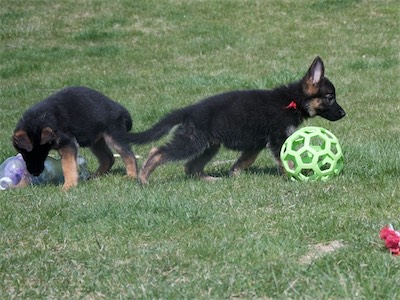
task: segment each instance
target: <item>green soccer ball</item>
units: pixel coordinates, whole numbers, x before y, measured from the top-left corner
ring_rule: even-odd
[[[283,167],[291,180],[296,181],[315,181],[319,180],[326,181],[332,177],[337,175],[342,171],[344,163],[342,150],[338,140],[331,132],[326,129],[319,127],[308,126],[300,129],[287,138],[281,149],[280,155]]]

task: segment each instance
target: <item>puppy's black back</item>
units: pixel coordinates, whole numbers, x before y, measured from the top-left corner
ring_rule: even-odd
[[[129,113],[124,107],[97,91],[84,87],[68,87],[54,94],[42,101],[36,104],[26,111],[17,125],[16,130],[21,129],[31,132],[33,136],[38,135],[34,132],[47,126],[54,129],[58,132],[75,137],[78,143],[84,147],[93,144],[99,133],[113,130],[113,127],[119,127],[125,132],[129,131],[132,127],[132,120]]]
[[[273,131],[275,135],[281,131],[285,131],[288,126],[298,126],[304,118],[303,114],[293,113],[288,113],[285,109],[286,103],[291,101],[289,94],[293,95],[293,90],[290,94],[285,86],[274,91],[260,90],[235,91],[214,96],[204,100],[192,106],[190,110],[190,117],[196,125],[197,128],[209,133],[210,138],[220,142],[230,149],[243,151],[264,148]]]
[[[297,96],[300,83],[296,83],[289,86],[285,86],[272,90],[251,90],[233,91],[212,96],[194,104],[171,112],[149,129],[143,132],[131,134],[130,141],[136,144],[145,143],[159,138],[168,132],[174,125],[181,124],[178,128],[185,128],[190,131],[190,127],[207,134],[207,140],[223,144],[228,148],[235,150],[244,151],[264,148],[271,136],[286,135],[287,126],[297,127],[306,116],[299,111],[293,112],[284,109],[293,98],[301,99],[302,95]]]

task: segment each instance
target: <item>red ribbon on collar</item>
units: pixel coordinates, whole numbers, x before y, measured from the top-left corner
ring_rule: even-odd
[[[284,107],[287,109],[295,109],[296,110],[297,109],[297,105],[295,101],[291,101],[288,106]]]

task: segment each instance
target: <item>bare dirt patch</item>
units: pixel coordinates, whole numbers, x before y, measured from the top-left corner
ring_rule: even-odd
[[[309,264],[325,255],[333,252],[345,246],[341,241],[332,241],[332,242],[321,244],[312,245],[310,246],[310,250],[303,256],[299,259],[299,263],[305,265]]]

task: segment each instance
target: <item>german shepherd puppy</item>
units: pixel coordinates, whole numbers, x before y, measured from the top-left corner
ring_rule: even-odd
[[[78,146],[89,147],[99,161],[99,167],[94,175],[100,175],[108,171],[114,163],[114,157],[109,147],[115,149],[121,156],[125,164],[128,177],[137,178],[137,166],[135,157],[129,145],[129,132],[132,127],[132,120],[130,114],[124,107],[97,91],[84,87],[69,87],[58,92],[29,108],[24,114],[16,126],[13,137],[13,144],[16,150],[21,153],[26,163],[28,172],[35,176],[39,175],[44,169],[44,162],[50,150],[55,149],[60,153],[64,179],[63,189],[66,190],[78,184],[77,156]]]
[[[148,178],[155,168],[169,161],[186,160],[185,171],[188,175],[195,175],[207,180],[212,180],[215,178],[204,174],[204,167],[218,151],[221,145],[233,150],[241,151],[241,155],[231,169],[231,174],[236,175],[251,165],[255,160],[260,152],[268,145],[280,166],[279,152],[287,137],[293,133],[303,120],[318,115],[331,121],[336,121],[345,116],[345,112],[336,102],[334,85],[324,75],[324,64],[320,58],[316,57],[305,76],[299,81],[270,90],[256,90],[234,91],[213,96],[197,103],[174,111],[168,114],[151,128],[143,132],[131,134],[131,142],[138,144],[144,144],[161,138],[177,125],[171,141],[161,147],[152,149],[139,174],[140,183],[148,183]]]

